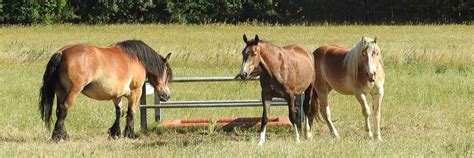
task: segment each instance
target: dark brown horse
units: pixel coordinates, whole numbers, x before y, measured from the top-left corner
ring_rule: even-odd
[[[373,109],[375,116],[375,135],[378,140],[382,140],[380,130],[381,108],[381,104],[384,92],[384,82],[385,76],[383,68],[383,64],[380,47],[377,44],[376,38],[374,39],[363,37],[352,49],[348,49],[337,46],[327,45],[320,47],[313,52],[315,64],[315,81],[314,83],[315,91],[312,102],[312,107],[308,114],[309,124],[312,125],[312,121],[314,117],[320,111],[330,130],[333,136],[338,138],[339,136],[331,119],[331,114],[328,102],[329,94],[334,90],[345,95],[354,95],[362,107],[362,111],[365,121],[365,129],[368,133],[369,138],[373,137],[369,120],[371,113],[371,109],[367,103],[366,96],[370,94],[373,98]]]
[[[171,95],[167,85],[172,78],[172,71],[168,61],[171,54],[168,54],[165,59],[142,41],[134,40],[126,40],[128,41],[119,42],[106,48],[101,48],[86,44],[82,44],[72,45],[64,47],[52,56],[47,65],[43,78],[43,83],[40,90],[39,101],[39,108],[42,119],[48,128],[50,128],[51,117],[53,100],[56,94],[57,106],[56,114],[57,118],[52,137],[55,141],[68,139],[68,135],[64,126],[64,121],[78,94],[81,93],[91,98],[99,100],[112,100],[116,110],[115,121],[109,132],[111,138],[118,138],[121,133],[120,128],[121,107],[122,97],[126,97],[128,100],[127,120],[124,132],[124,136],[135,140],[136,136],[134,131],[133,116],[142,94],[142,87],[146,78],[148,79],[158,93],[162,101],[167,101]]]
[[[263,106],[263,111],[261,123],[260,138],[258,144],[261,145],[265,142],[266,125],[268,120],[267,117],[271,103],[273,97],[285,98],[288,103],[289,115],[290,120],[295,128],[296,134],[296,141],[299,142],[299,134],[301,131],[301,125],[299,121],[297,121],[297,112],[295,104],[295,95],[305,92],[304,104],[309,105],[314,74],[313,56],[304,48],[296,45],[290,45],[282,47],[275,46],[268,42],[259,40],[257,34],[253,40],[247,40],[246,34],[242,38],[246,44],[246,46],[242,52],[243,57],[242,66],[240,73],[240,78],[245,79],[252,77],[251,73],[259,72],[261,89],[262,87],[261,95]],[[259,69],[258,72],[254,70]]]

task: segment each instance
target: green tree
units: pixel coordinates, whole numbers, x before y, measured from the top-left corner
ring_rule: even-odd
[[[0,0],[0,22],[3,23],[3,18],[4,20],[3,15],[3,2],[4,1]]]
[[[43,1],[35,0],[6,0],[2,2],[3,6],[3,19],[5,23],[16,24],[43,24],[60,23],[68,21],[77,17],[72,9],[69,5],[67,0],[41,0]]]

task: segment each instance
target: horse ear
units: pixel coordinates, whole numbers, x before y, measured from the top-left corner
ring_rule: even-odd
[[[257,43],[259,42],[259,38],[258,35],[255,35],[255,38],[254,38]]]
[[[377,37],[374,38],[374,43],[377,43]]]
[[[366,45],[367,42],[364,36],[362,36],[361,41],[363,45]]]
[[[170,54],[167,54],[164,60],[165,60],[165,62],[166,64],[169,60],[172,53],[168,53]]]
[[[245,33],[243,36],[243,39],[246,44],[247,42],[248,44],[248,40]]]

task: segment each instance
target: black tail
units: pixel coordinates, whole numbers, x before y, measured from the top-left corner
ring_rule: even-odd
[[[55,53],[51,58],[48,63],[45,72],[43,76],[43,82],[42,86],[40,90],[39,99],[39,111],[41,115],[41,119],[44,121],[47,128],[50,129],[51,115],[52,111],[52,107],[55,94],[55,91],[56,85],[58,81],[58,71],[62,58],[62,53]]]

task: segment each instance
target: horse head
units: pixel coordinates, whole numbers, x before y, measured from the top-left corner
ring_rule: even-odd
[[[376,79],[376,73],[379,66],[380,65],[381,53],[380,47],[377,44],[377,36],[373,39],[366,37],[362,37],[361,41],[359,43],[361,50],[360,54],[359,65],[361,65],[363,69],[365,74],[370,82],[374,82]]]
[[[169,53],[163,60],[163,72],[161,76],[159,75],[149,75],[148,79],[158,94],[158,97],[159,95],[161,101],[166,101],[170,98],[171,94],[171,92],[168,86],[168,84],[172,79],[172,73],[171,68],[169,62],[168,62],[171,55],[171,53]]]
[[[258,71],[258,67],[260,63],[261,53],[260,53],[262,48],[259,44],[260,41],[258,35],[255,35],[255,38],[249,41],[244,33],[243,38],[244,42],[246,43],[246,47],[243,49],[242,54],[243,57],[241,70],[240,73],[240,78],[243,79],[247,79],[253,77],[251,74],[254,74],[254,71]]]

